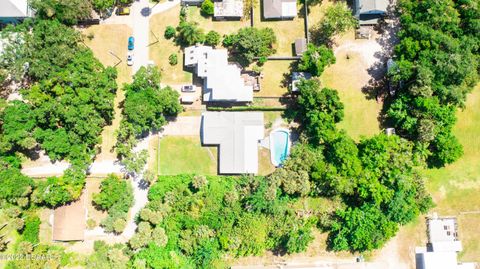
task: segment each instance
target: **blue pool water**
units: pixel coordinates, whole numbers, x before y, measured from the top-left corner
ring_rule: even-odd
[[[272,162],[275,166],[279,166],[288,156],[289,150],[289,134],[287,131],[283,130],[276,130],[270,134],[270,146]]]

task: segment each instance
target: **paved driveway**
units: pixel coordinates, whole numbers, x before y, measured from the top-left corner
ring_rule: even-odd
[[[109,18],[103,21],[102,23],[109,24],[125,24],[129,26],[133,29],[133,36],[135,39],[135,47],[133,51],[134,57],[134,62],[132,68],[133,74],[143,66],[147,66],[149,62],[149,45],[150,43],[149,38],[150,32],[149,21],[151,16],[163,12],[180,4],[180,0],[175,0],[153,5],[147,0],[137,0],[131,6],[131,12],[129,16],[119,16],[113,15]],[[125,44],[125,48],[127,49],[127,44]]]

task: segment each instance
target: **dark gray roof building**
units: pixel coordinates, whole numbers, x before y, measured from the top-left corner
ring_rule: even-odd
[[[387,12],[387,8],[389,5],[389,0],[354,0],[354,8],[355,16],[359,21],[359,25],[376,25],[380,19],[384,17]]]

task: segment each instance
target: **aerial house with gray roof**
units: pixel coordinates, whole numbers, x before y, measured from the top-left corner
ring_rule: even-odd
[[[259,141],[264,138],[264,121],[262,112],[224,112],[203,112],[202,117],[201,137],[203,145],[214,145],[218,146],[218,170],[219,174],[254,174],[258,173],[258,151]]]
[[[389,5],[389,0],[354,0],[354,16],[358,19],[360,26],[374,25],[378,24],[379,20],[385,17],[387,13],[387,9]]]

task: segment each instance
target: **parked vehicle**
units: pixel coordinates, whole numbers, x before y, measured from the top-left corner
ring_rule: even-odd
[[[184,104],[190,104],[194,103],[195,99],[193,96],[182,96],[181,99],[181,103]]]
[[[125,15],[129,15],[130,13],[130,9],[127,7],[118,7],[116,11],[116,14],[120,16]]]
[[[127,64],[128,66],[132,66],[133,64],[133,53],[129,52],[127,55]]]
[[[195,89],[193,85],[184,85],[181,87],[181,91],[184,92],[195,92]]]
[[[134,48],[134,37],[132,36],[131,35],[128,39],[128,50],[133,50]]]

